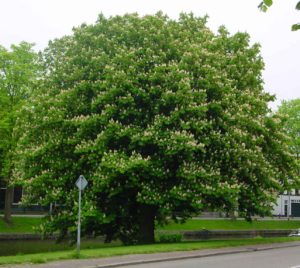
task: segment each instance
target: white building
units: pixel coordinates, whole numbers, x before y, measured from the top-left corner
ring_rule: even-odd
[[[277,203],[274,205],[272,214],[277,216],[290,217],[300,217],[300,191],[298,190],[292,190],[289,192],[285,192],[277,198]]]

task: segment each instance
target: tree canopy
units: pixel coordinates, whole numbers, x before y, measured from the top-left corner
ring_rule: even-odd
[[[290,138],[289,143],[288,143],[292,151],[292,152],[296,157],[299,162],[300,154],[300,98],[288,101],[283,101],[279,107],[278,111],[277,113],[282,116],[284,117],[283,126],[284,124],[284,129],[286,133],[289,137]]]
[[[154,242],[154,222],[163,223],[169,217],[183,220],[206,209],[216,209],[230,212],[236,210],[243,216],[250,219],[252,215],[268,215],[277,192],[287,185],[287,177],[293,170],[293,162],[280,127],[280,119],[269,116],[268,102],[274,98],[264,91],[261,72],[264,67],[258,44],[250,45],[248,34],[240,33],[230,35],[223,26],[216,35],[206,25],[206,19],[184,14],[176,21],[160,13],[153,16],[141,17],[135,14],[106,18],[101,14],[96,23],[75,28],[73,34],[53,41],[43,53],[45,76],[41,82],[40,91],[25,108],[18,123],[22,126],[17,152],[18,159],[14,173],[15,181],[25,186],[27,202],[34,201],[46,205],[53,202],[58,204],[45,227],[45,232],[60,230],[62,235],[75,230],[77,207],[73,205],[77,198],[77,191],[74,185],[79,175],[83,173],[89,182],[84,194],[82,224],[84,233],[105,234],[108,241],[118,237],[125,243]]]
[[[12,45],[10,51],[0,45],[0,179],[4,185],[8,186],[5,211],[5,219],[10,222],[10,214],[9,210],[12,196],[8,193],[13,189],[9,187],[9,183],[11,179],[13,166],[13,152],[15,147],[16,141],[14,137],[14,129],[16,125],[16,121],[18,116],[18,111],[32,92],[36,82],[38,69],[37,60],[37,54],[32,50],[33,44],[23,42],[18,45]]]

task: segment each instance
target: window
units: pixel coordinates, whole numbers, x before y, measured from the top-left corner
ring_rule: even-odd
[[[14,189],[13,202],[15,204],[17,204],[21,202],[22,194],[22,187],[18,186],[17,185]]]

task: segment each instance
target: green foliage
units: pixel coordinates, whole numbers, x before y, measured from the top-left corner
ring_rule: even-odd
[[[292,27],[292,31],[295,31],[300,30],[300,23],[295,23],[297,24],[293,24]],[[295,8],[296,10],[300,10],[300,1],[298,1]]]
[[[272,6],[273,2],[272,0],[265,0],[261,2],[258,7],[262,10],[260,11],[266,12],[268,9],[268,7]]]
[[[160,234],[158,237],[158,241],[162,243],[176,243],[181,242],[182,238],[182,235],[180,234],[168,234],[164,233],[166,234]]]
[[[293,24],[292,27],[292,31],[295,31],[300,30],[300,25],[298,22],[297,24]]]
[[[285,118],[284,119],[283,123],[284,125],[284,129],[287,135],[291,138],[289,144],[291,147],[293,152],[296,156],[300,156],[300,139],[299,135],[300,129],[300,98],[288,101],[283,101],[279,107],[277,113]]]
[[[40,91],[23,110],[23,114],[18,123],[21,127],[19,132],[18,159],[14,175],[16,183],[22,183],[26,189],[28,202],[38,202],[47,206],[50,202],[58,204],[43,231],[47,233],[59,229],[63,237],[68,231],[76,235],[77,199],[78,192],[74,184],[80,174],[84,174],[89,183],[83,195],[83,233],[105,234],[108,240],[119,238],[126,243],[134,243],[144,240],[141,236],[153,231],[154,221],[163,222],[168,217],[185,219],[208,208],[228,211],[239,210],[240,214],[248,218],[255,214],[264,215],[269,213],[277,192],[286,186],[288,174],[293,172],[293,161],[281,131],[281,123],[279,119],[267,116],[269,112],[267,103],[274,98],[263,91],[262,70],[264,65],[259,52],[259,45],[250,45],[248,35],[241,32],[231,36],[223,26],[216,35],[206,27],[206,19],[184,14],[175,22],[159,12],[156,16],[140,17],[136,14],[106,18],[100,15],[96,24],[77,27],[72,35],[51,42],[43,54],[45,74]],[[149,242],[155,237],[148,235]]]
[[[10,51],[0,45],[0,178],[5,179],[5,185],[9,181],[11,176],[13,163],[13,151],[16,141],[14,133],[14,129],[16,125],[16,121],[18,116],[18,111],[32,92],[36,81],[38,69],[37,60],[37,54],[32,49],[33,45],[25,42],[23,42],[18,45],[12,45]]]
[[[268,6],[269,8],[273,3],[273,1],[271,0],[264,0],[264,4]]]
[[[278,110],[278,115],[283,117],[283,126],[286,134],[289,138],[288,144],[290,148],[292,153],[296,159],[298,163],[298,172],[297,176],[299,179],[300,151],[300,135],[299,137],[300,129],[300,99],[295,99],[293,100],[287,101],[283,101],[280,106]]]
[[[258,5],[260,6],[258,6],[261,11],[266,12],[267,12],[268,8],[272,6],[273,5],[273,1],[271,0],[264,0]],[[296,31],[300,29],[300,25],[298,22],[297,24],[293,24],[291,28],[292,31]],[[296,10],[300,10],[300,1],[298,1],[295,8]]]

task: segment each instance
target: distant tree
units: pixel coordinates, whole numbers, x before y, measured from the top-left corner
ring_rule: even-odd
[[[264,0],[259,4],[259,8],[264,12],[266,12],[267,11],[269,7],[273,5],[273,0]],[[300,29],[300,23],[297,23],[292,25],[292,31],[296,31]],[[296,10],[300,10],[300,1],[298,1],[295,7]]]
[[[287,177],[293,170],[293,159],[290,155],[277,119],[269,116],[268,102],[274,98],[263,91],[262,70],[264,66],[257,44],[250,46],[248,34],[238,33],[232,36],[222,27],[216,35],[206,27],[206,19],[184,14],[175,22],[160,13],[154,16],[129,15],[106,18],[100,14],[97,24],[75,28],[73,35],[52,41],[44,52],[45,74],[40,94],[36,94],[24,110],[18,124],[22,126],[17,151],[18,160],[14,172],[15,182],[23,183],[27,194],[27,202],[39,202],[44,205],[56,202],[58,205],[44,227],[45,233],[60,230],[62,236],[76,230],[78,192],[74,184],[80,174],[84,174],[89,182],[84,194],[82,233],[105,234],[108,241],[118,237],[125,243],[150,243],[154,241],[155,221],[162,224],[170,217],[183,220],[204,210],[215,209],[227,211],[238,210],[240,214],[248,219],[253,215],[268,215],[277,192],[287,185]]]
[[[296,157],[298,161],[298,166],[300,163],[299,161],[300,157],[300,98],[288,101],[283,101],[279,107],[277,114],[282,115],[284,119],[283,123],[285,132],[289,137],[289,143],[288,143],[294,156]],[[298,172],[298,176],[300,175]]]
[[[13,152],[15,147],[14,128],[16,127],[17,111],[21,107],[32,92],[34,83],[37,77],[37,69],[36,65],[37,55],[32,49],[33,45],[25,42],[23,42],[18,45],[12,45],[10,51],[0,45],[0,178],[7,187],[6,192],[4,217],[7,222],[11,222],[11,206],[13,194],[13,188],[10,184],[13,166]]]

